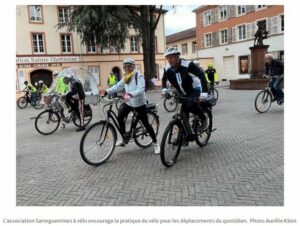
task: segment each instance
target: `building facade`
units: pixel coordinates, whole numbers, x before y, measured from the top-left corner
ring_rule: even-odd
[[[106,88],[108,75],[113,69],[123,75],[122,67],[122,63],[124,59],[129,57],[135,59],[137,68],[143,73],[143,56],[141,43],[138,39],[134,30],[130,28],[129,37],[125,45],[127,47],[119,52],[113,47],[100,51],[100,47],[91,42],[88,46],[81,44],[80,35],[74,32],[67,32],[67,29],[57,29],[57,24],[66,22],[68,21],[70,6],[42,5],[17,5],[16,10],[16,91],[23,90],[25,80],[29,81],[33,84],[42,79],[48,86],[53,82],[52,71],[60,71],[66,68],[74,66],[88,69],[93,74],[100,88]],[[155,33],[156,45],[156,69],[160,78],[162,77],[165,60],[163,56],[165,48],[165,43],[164,14],[162,14]]]
[[[196,28],[192,28],[170,35],[166,36],[166,44],[167,48],[170,47],[177,47],[178,49],[181,53],[181,57],[186,59],[188,60],[192,60],[197,59],[197,43],[196,32]]]
[[[284,59],[284,5],[203,5],[194,10],[196,17],[196,26],[198,49],[198,56],[201,62],[209,62],[213,63],[218,72],[220,79],[230,79],[249,78],[251,72],[250,51],[249,47],[252,47],[254,43],[254,36],[257,29],[257,22],[262,21],[266,30],[269,32],[268,39],[264,40],[264,45],[270,45],[268,51],[273,54],[277,58]]]

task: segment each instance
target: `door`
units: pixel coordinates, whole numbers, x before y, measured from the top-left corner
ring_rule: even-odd
[[[236,68],[235,70],[234,56],[226,56],[228,57],[223,57],[223,68],[222,79],[228,79],[226,80],[235,79],[237,78]]]
[[[38,70],[31,72],[30,77],[31,81],[30,81],[32,85],[34,85],[39,82],[38,81],[42,80],[44,83],[45,84],[49,87],[51,86],[53,80],[52,76],[52,72],[48,70],[43,69],[39,69],[41,70]]]

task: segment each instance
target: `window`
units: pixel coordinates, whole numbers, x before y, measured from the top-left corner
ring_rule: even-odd
[[[220,33],[220,44],[224,44],[228,43],[228,31],[226,28],[225,30],[221,30]]]
[[[133,52],[138,52],[138,41],[136,37],[135,36],[131,36],[130,39],[130,51]]]
[[[245,74],[249,73],[249,57],[247,56],[240,56],[239,59],[239,74]]]
[[[211,11],[208,11],[204,13],[203,16],[204,25],[208,25],[211,24]]]
[[[208,33],[210,34],[205,34],[205,46],[208,47],[212,46],[212,33]]]
[[[88,66],[88,71],[92,74],[95,79],[97,83],[97,85],[100,85],[100,81],[99,77],[100,79],[99,71],[99,67],[95,66],[90,66],[89,68]]]
[[[72,51],[71,35],[66,34],[62,34],[64,35],[61,35],[61,39],[62,53],[71,53]]]
[[[69,8],[61,8],[60,6],[59,11],[59,23],[65,23],[69,21]]]
[[[110,48],[110,53],[117,53],[118,52],[116,47],[112,46]]]
[[[29,6],[29,12],[30,22],[42,22],[42,7],[40,6]]]
[[[192,51],[193,53],[197,52],[197,43],[198,42],[194,41],[192,43]]]
[[[37,54],[45,53],[44,36],[43,34],[32,34],[32,40],[33,52]]]
[[[87,48],[88,53],[96,53],[97,51],[97,47],[95,42],[95,38],[91,38],[93,39],[91,40],[90,41]]]
[[[219,8],[219,16],[220,20],[225,20],[227,17],[227,6],[222,6],[220,7]]]
[[[237,15],[242,15],[246,13],[246,6],[244,5],[238,5],[237,8]]]
[[[181,45],[182,49],[182,54],[188,54],[188,47],[187,43],[184,43]]]
[[[238,29],[238,40],[245,40],[246,38],[246,26],[245,25],[242,25],[237,27]]]
[[[284,15],[280,15],[280,21],[281,27],[281,31],[284,31]]]
[[[267,5],[257,5],[256,8],[258,10],[263,9],[267,7]]]

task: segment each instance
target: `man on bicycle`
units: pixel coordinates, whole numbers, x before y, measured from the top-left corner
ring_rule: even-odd
[[[169,81],[173,87],[175,87],[179,94],[186,97],[194,98],[200,98],[200,93],[202,97],[207,97],[207,82],[204,74],[193,62],[185,60],[180,58],[180,53],[178,49],[174,47],[169,47],[164,54],[169,64],[165,66],[162,81],[162,95],[168,94],[167,81]],[[200,104],[192,100],[188,100],[182,104],[182,112],[184,112],[186,116],[185,123],[188,130],[188,140],[192,142],[195,138],[195,134],[193,134],[189,125],[188,118],[188,113],[190,112],[198,115],[201,121],[201,129],[204,130],[208,127],[207,119]],[[165,96],[168,97],[168,95]]]
[[[63,95],[67,93],[69,90],[69,86],[63,82],[63,78],[65,77],[62,76],[58,77],[59,72],[58,71],[54,71],[52,75],[53,75],[55,82],[54,80],[55,84],[54,91],[57,93],[59,93]]]
[[[145,84],[145,80],[143,76],[139,71],[135,70],[135,62],[132,58],[128,58],[123,61],[123,67],[125,74],[121,80],[116,84],[110,88],[105,91],[101,91],[101,95],[103,96],[107,94],[111,94],[119,92],[125,88],[126,92],[124,96],[125,103],[121,105],[118,111],[118,121],[120,128],[121,133],[126,140],[121,140],[117,142],[116,146],[124,146],[127,139],[130,135],[126,134],[125,129],[125,119],[131,111],[135,110],[138,114],[138,116],[144,126],[149,133],[152,139],[154,144],[155,154],[160,154],[160,147],[157,141],[154,131],[152,127],[149,123],[147,114],[146,105]]]
[[[284,95],[280,87],[281,84],[283,80],[284,69],[284,65],[283,64],[280,60],[274,59],[274,57],[273,55],[268,53],[269,54],[265,54],[265,60],[266,64],[265,65],[266,71],[266,75],[270,76],[272,79],[272,91],[273,91],[275,95],[275,99],[277,99],[278,104],[282,104],[284,99]]]
[[[83,119],[84,121],[84,109],[83,102],[85,98],[85,93],[82,84],[79,80],[72,77],[65,76],[63,79],[64,84],[66,84],[66,85],[70,84],[70,89],[71,89],[66,95],[66,102],[71,108],[72,109],[68,112],[73,111],[74,111],[77,116],[80,120],[80,127],[75,131],[81,131],[85,130],[84,124]]]
[[[37,96],[38,98],[37,94],[37,90],[32,84],[27,81],[24,82],[25,88],[25,90],[28,90],[31,94],[31,100],[34,106],[35,104],[36,106]],[[29,97],[26,92],[26,96],[29,100]]]

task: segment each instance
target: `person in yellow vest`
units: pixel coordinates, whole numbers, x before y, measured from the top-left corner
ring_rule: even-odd
[[[55,83],[54,91],[63,95],[67,93],[69,90],[69,86],[63,82],[63,76],[59,77],[56,76],[60,73],[56,71],[54,71],[53,74],[56,84]]]
[[[214,86],[214,84],[217,80],[218,82],[218,73],[217,75],[216,70],[217,69],[213,68],[213,64],[211,63],[209,63],[208,66],[207,70],[205,70],[205,75],[207,80],[210,84],[210,85]]]
[[[31,100],[34,106],[36,104],[37,96],[37,90],[32,84],[27,81],[24,82],[25,88],[24,90],[28,91],[31,95]],[[28,94],[26,91],[26,96],[29,100],[30,99]]]
[[[39,94],[43,94],[48,93],[49,89],[47,85],[45,84],[44,83],[41,79],[38,83],[38,92]]]
[[[110,88],[116,84],[118,82],[116,77],[114,73],[112,72],[111,72],[108,77],[108,79],[107,84],[109,88]],[[113,98],[117,96],[117,94],[115,93],[114,94],[110,94],[109,97],[109,98]]]

